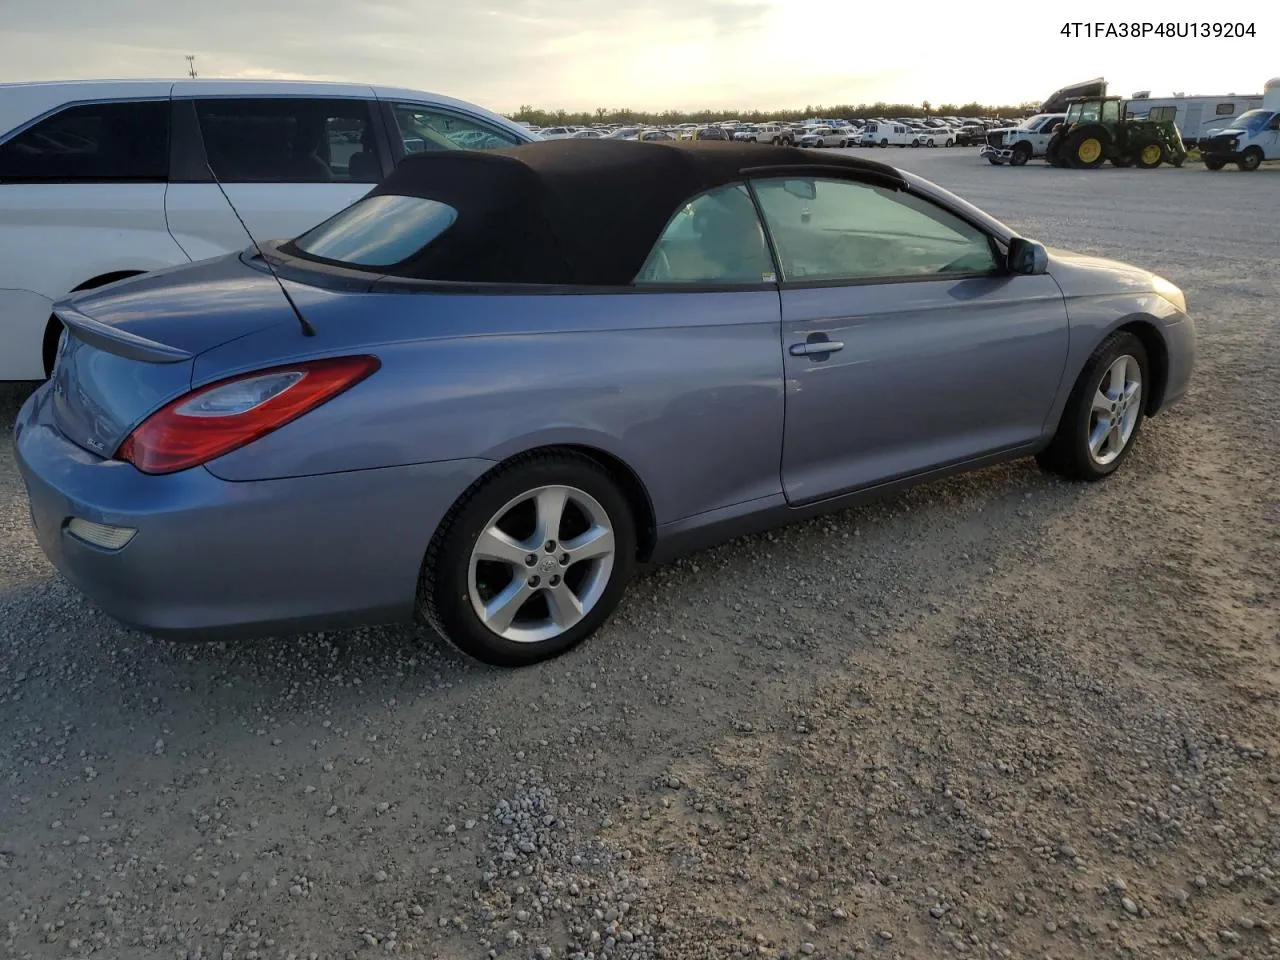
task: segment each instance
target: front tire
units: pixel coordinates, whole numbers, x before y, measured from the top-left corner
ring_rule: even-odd
[[[1016,144],[1012,150],[1012,155],[1010,159],[1010,164],[1014,166],[1019,166],[1024,165],[1031,159],[1032,153],[1032,149],[1029,143],[1024,141]]]
[[[1151,143],[1138,148],[1135,152],[1133,158],[1135,164],[1142,169],[1154,169],[1160,166],[1165,160],[1165,152],[1161,144]]]
[[[1212,171],[1220,171],[1225,165],[1225,160],[1219,157],[1203,157],[1202,161],[1207,170]]]
[[[1117,331],[1105,339],[1090,357],[1069,396],[1056,433],[1048,448],[1036,456],[1042,468],[1071,480],[1092,481],[1103,479],[1116,471],[1128,456],[1138,436],[1144,417],[1144,406],[1149,388],[1147,352],[1138,337],[1126,331]]]
[[[591,459],[575,453],[556,452],[518,457],[489,473],[464,494],[443,521],[426,552],[419,586],[418,615],[467,654],[495,666],[522,666],[553,658],[576,646],[599,628],[618,605],[636,565],[635,521],[628,501],[608,471]]]

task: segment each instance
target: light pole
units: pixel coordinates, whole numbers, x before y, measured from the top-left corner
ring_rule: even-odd
[[[186,55],[185,58],[188,63],[188,72],[190,77],[194,79],[197,75],[194,64],[195,55]]]

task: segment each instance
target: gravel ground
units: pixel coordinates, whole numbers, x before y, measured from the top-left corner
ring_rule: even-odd
[[[387,954],[431,958],[1013,957],[1280,957],[1280,482],[1279,171],[993,169],[969,150],[876,152],[919,171],[1047,243],[1136,261],[1184,286],[1200,328],[1202,354],[1192,395],[1148,425],[1124,471],[1105,484],[1073,486],[1045,477],[1029,462],[999,467],[766,536],[741,539],[644,577],[603,634],[562,660],[514,673],[479,667],[414,629],[382,629],[249,645],[169,645],[116,627],[56,577],[28,531],[26,505],[7,441],[0,450],[0,859],[0,957],[341,958]],[[7,434],[25,389],[0,388],[0,422]]]

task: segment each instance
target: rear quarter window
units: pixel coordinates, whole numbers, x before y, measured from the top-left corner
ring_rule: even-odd
[[[353,265],[383,267],[399,263],[415,255],[446,231],[457,219],[457,209],[444,203],[424,198],[385,194],[364,198],[297,238],[292,245],[303,254],[324,260]]]

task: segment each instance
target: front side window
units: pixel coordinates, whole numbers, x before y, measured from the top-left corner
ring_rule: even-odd
[[[457,212],[452,206],[425,198],[383,194],[362,199],[296,239],[292,245],[303,253],[317,258],[359,266],[383,267],[402,262],[418,253],[443,233],[456,221]]]
[[[1105,101],[1102,105],[1102,118],[1103,122],[1117,122],[1119,118],[1119,101]]]
[[[377,182],[383,172],[376,155],[368,105],[363,100],[302,98],[243,98],[195,99],[195,108],[209,163],[220,182]]]
[[[1152,108],[1149,113],[1148,117],[1151,121],[1156,122],[1173,121],[1176,116],[1176,107],[1170,106],[1161,106]]]
[[[95,103],[68,107],[37,123],[0,146],[0,181],[87,182],[166,181],[168,172],[170,104],[168,100],[154,101]]]
[[[907,193],[865,183],[835,180],[768,179],[753,184],[777,252],[784,281],[858,281],[913,278],[928,279],[991,273],[999,269],[988,235],[933,203]]]
[[[520,142],[513,133],[471,119],[424,105],[396,104],[393,110],[406,154],[437,150],[484,150],[510,147]],[[558,132],[554,128],[550,133]]]
[[[692,199],[671,218],[636,279],[637,284],[678,284],[682,283],[755,284],[775,281],[775,270],[752,199],[743,185],[732,185],[711,190]]]
[[[1269,129],[1277,129],[1277,123],[1280,119],[1280,112],[1273,117],[1270,111],[1260,109],[1248,111],[1234,120],[1232,125],[1237,126],[1251,133],[1257,133],[1268,126],[1267,121],[1271,120]]]

